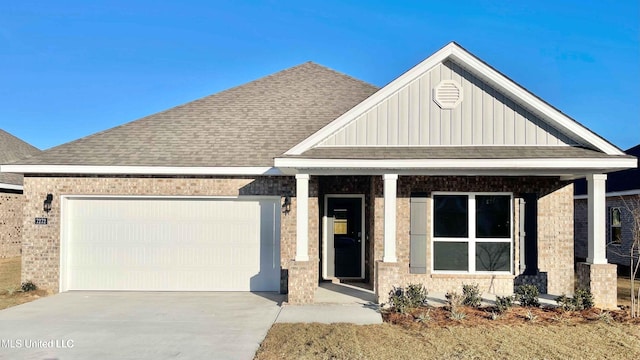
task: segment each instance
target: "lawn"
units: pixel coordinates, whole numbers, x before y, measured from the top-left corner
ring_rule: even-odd
[[[614,323],[610,324],[598,321],[590,324],[574,325],[545,325],[533,323],[513,326],[502,325],[494,326],[467,326],[461,325],[408,327],[389,324],[360,326],[349,324],[274,324],[255,356],[255,360],[296,359],[637,359],[640,355],[640,325]]]
[[[629,319],[625,311],[605,312],[595,309],[578,312],[564,312],[559,309],[533,309],[514,307],[494,321],[490,313],[470,308],[465,308],[466,318],[458,321],[449,319],[445,309],[430,309],[427,316],[394,314],[386,315],[384,324],[361,326],[350,324],[274,324],[256,354],[255,360],[296,359],[636,359],[640,358],[640,320]],[[618,300],[621,305],[629,305],[630,278],[618,278]]]
[[[48,294],[45,291],[39,290],[28,292],[21,292],[21,280],[20,276],[21,264],[21,257],[14,257],[0,259],[0,310],[17,305],[35,300]]]

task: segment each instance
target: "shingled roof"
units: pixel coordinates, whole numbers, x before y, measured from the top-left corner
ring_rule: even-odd
[[[190,102],[140,119],[48,150],[18,163],[22,165],[82,165],[105,166],[228,167],[273,166],[273,159],[321,128],[375,92],[377,87],[311,62],[308,62],[234,88]]]
[[[606,185],[606,193],[615,193],[627,191],[640,190],[640,165],[634,168],[619,171],[608,174]],[[581,179],[574,182],[574,195],[587,195],[587,185],[585,179]],[[630,156],[634,156],[640,158],[640,144],[626,150],[625,153]]]
[[[20,159],[24,159],[36,154],[40,153],[40,150],[18,138],[0,129],[0,164],[8,164]],[[0,173],[0,184],[18,185],[22,185],[23,181],[23,177],[21,174],[5,173]]]

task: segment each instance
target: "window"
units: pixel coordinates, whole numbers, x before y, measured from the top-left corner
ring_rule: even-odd
[[[432,260],[434,271],[475,272],[511,272],[512,266],[512,194],[492,193],[435,193],[433,197],[433,225]]]
[[[614,244],[622,244],[622,234],[621,209],[618,207],[611,207],[609,213],[610,211],[610,242]]]

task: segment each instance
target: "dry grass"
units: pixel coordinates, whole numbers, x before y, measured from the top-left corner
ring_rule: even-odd
[[[627,307],[631,307],[630,297],[631,287],[631,281],[630,277],[619,276],[617,282],[617,287],[618,291],[617,295],[618,305],[623,305]],[[640,287],[640,280],[636,279],[634,281],[634,285],[636,293]]]
[[[291,359],[564,359],[635,359],[640,357],[640,327],[636,325],[616,323],[610,325],[600,321],[581,325],[541,325],[537,324],[486,326],[442,326],[408,328],[390,324],[361,326],[349,324],[274,324],[254,358],[260,360]]]
[[[640,359],[640,320],[630,319],[627,311],[603,312],[597,309],[586,310],[579,312],[564,312],[560,309],[531,309],[515,307],[503,314],[493,314],[487,309],[464,308],[465,316],[464,320],[452,320],[445,309],[431,309],[427,316],[420,316],[420,310],[411,315],[393,314],[384,315],[386,322],[381,325],[360,326],[351,324],[275,324],[270,330],[255,356],[255,360],[297,359],[516,359]],[[618,278],[618,300],[621,305],[629,305],[630,279]],[[527,312],[533,315],[528,319]],[[635,282],[640,287],[640,281]]]
[[[20,291],[21,281],[20,273],[21,271],[21,257],[14,257],[12,258],[0,259],[0,310],[17,305],[32,301],[48,294],[44,291],[38,290],[26,293]]]

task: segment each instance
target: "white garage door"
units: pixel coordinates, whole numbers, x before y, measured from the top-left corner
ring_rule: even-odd
[[[70,198],[64,200],[61,282],[61,290],[135,290],[158,291],[279,291],[280,257],[279,231],[280,223],[279,199],[149,198]]]

